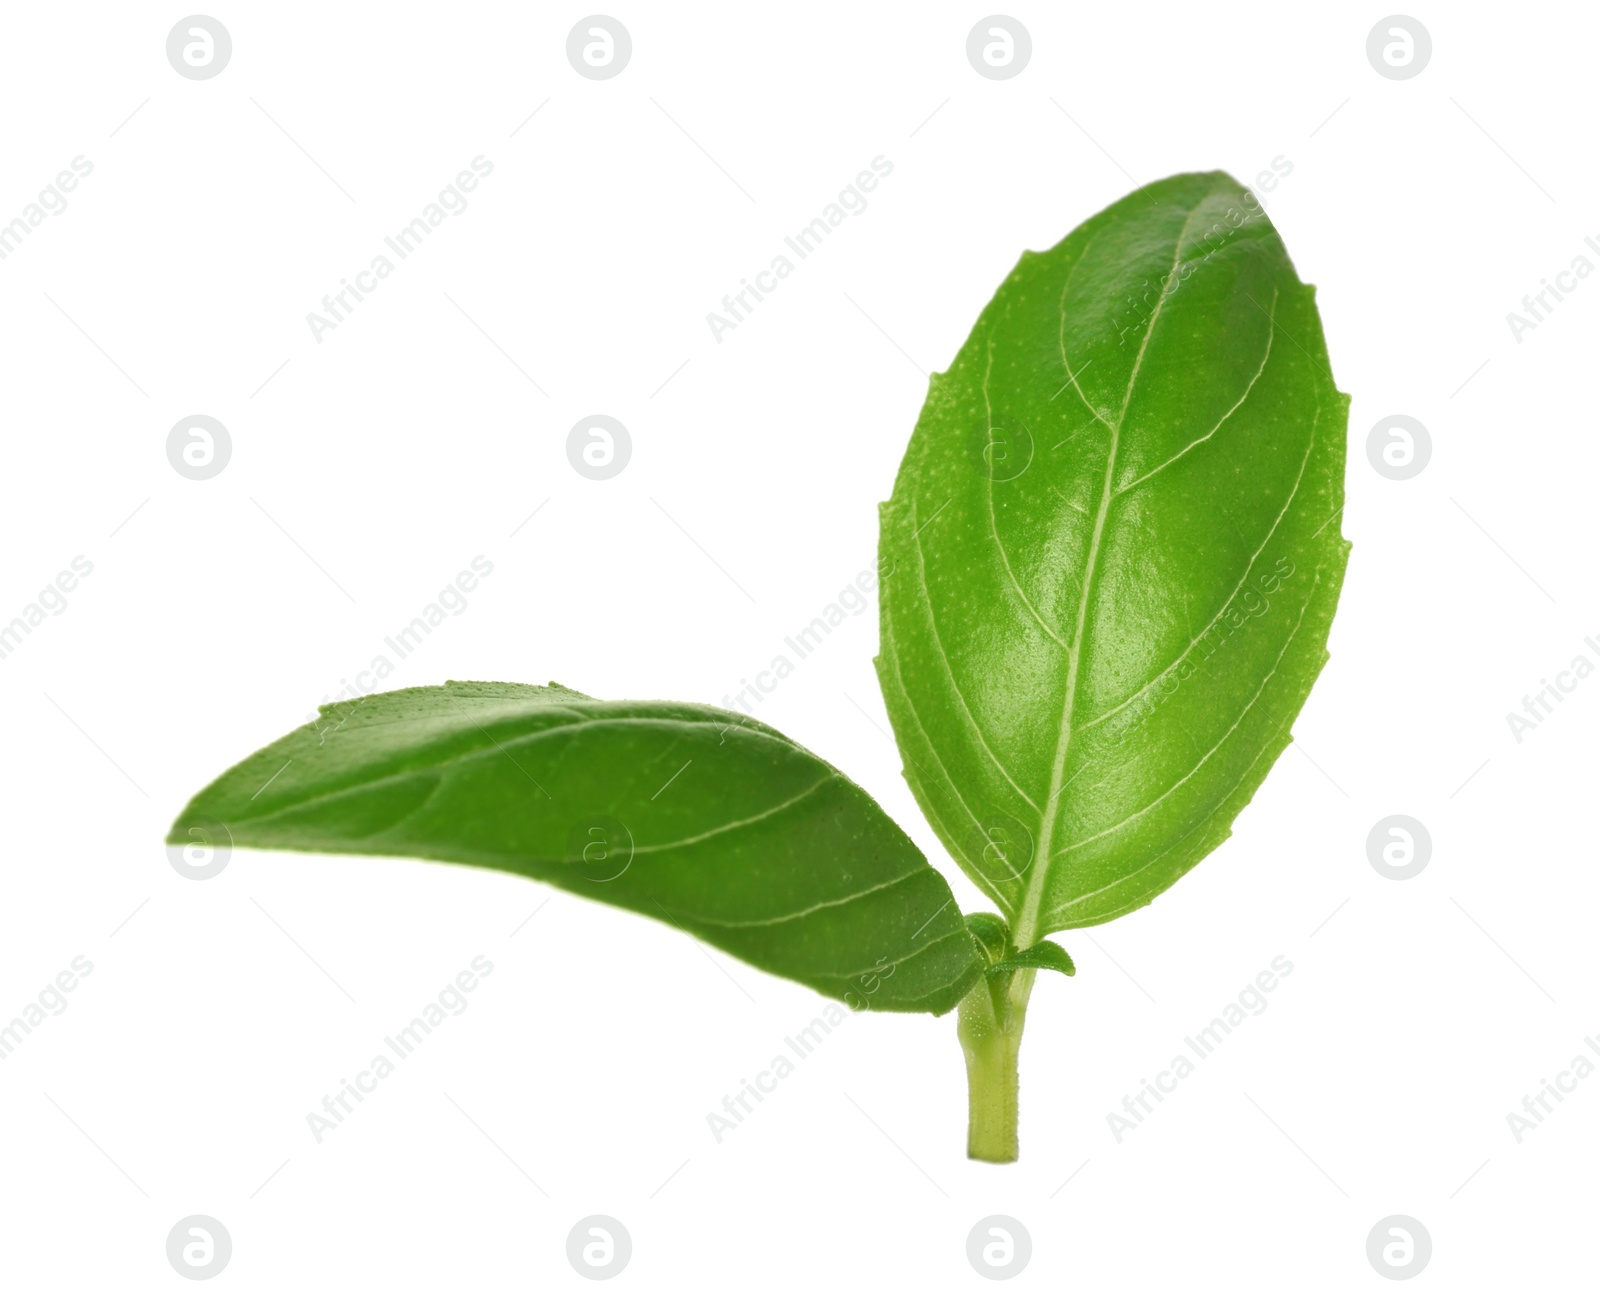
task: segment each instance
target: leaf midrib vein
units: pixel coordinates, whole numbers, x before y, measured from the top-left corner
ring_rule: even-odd
[[[591,719],[564,725],[553,725],[528,733],[508,737],[502,742],[480,729],[490,740],[490,744],[454,754],[436,764],[418,765],[369,778],[357,778],[347,783],[292,800],[256,815],[233,815],[228,821],[233,824],[251,823],[261,824],[337,797],[378,788],[420,777],[446,777],[452,769],[479,760],[508,753],[509,747],[527,745],[553,735],[570,733],[578,729],[613,726],[676,726],[726,728],[735,727],[802,754],[808,754],[792,741],[778,738],[765,730],[742,725],[728,726],[714,720],[690,720],[674,717],[636,717],[616,716]]]
[[[1213,438],[1244,403],[1258,383],[1271,356],[1276,306],[1280,292],[1275,284],[1269,313],[1266,345],[1260,364],[1241,395],[1208,432],[1194,440],[1153,469],[1130,482],[1116,489],[1115,494],[1119,496],[1148,481],[1164,470],[1183,458],[1199,446]]]
[[[1038,929],[1039,910],[1050,871],[1050,852],[1067,756],[1073,733],[1072,718],[1084,636],[1105,525],[1114,491],[1114,477],[1121,433],[1148,347],[1175,282],[1184,242],[1194,218],[1210,195],[1211,190],[1197,199],[1180,228],[1174,250],[1173,267],[1165,279],[1160,297],[1149,319],[1131,371],[1116,424],[1112,426],[1103,483],[1086,562],[1079,607],[1069,658],[1061,716],[1061,726],[1035,854],[1014,938],[1023,949],[1032,946],[1042,934]]]

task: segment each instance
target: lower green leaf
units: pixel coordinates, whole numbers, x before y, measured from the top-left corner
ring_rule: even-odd
[[[1044,940],[1024,951],[1015,951],[993,964],[986,970],[990,973],[1026,969],[1051,970],[1070,976],[1075,975],[1075,965],[1066,950],[1052,941]]]
[[[197,833],[238,846],[438,860],[516,873],[674,925],[766,971],[793,979],[858,1009],[944,1013],[955,1006],[981,973],[978,952],[945,881],[871,797],[836,769],[768,726],[738,713],[686,703],[599,701],[560,686],[455,682],[382,694],[323,708],[320,717],[248,757],[195,796],[173,825],[168,841],[189,844]]]
[[[1012,948],[1008,929],[1003,919],[991,913],[979,912],[964,916],[967,928],[979,945],[987,963],[991,965],[1002,958]]]

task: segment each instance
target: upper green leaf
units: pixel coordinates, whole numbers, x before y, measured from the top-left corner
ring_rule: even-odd
[[[1228,175],[1180,175],[1139,190],[1086,222],[1050,251],[1022,255],[946,373],[936,375],[881,521],[881,682],[913,792],[949,850],[1005,915],[1023,947],[1050,931],[1102,923],[1147,903],[1224,840],[1279,753],[1320,669],[1349,547],[1340,534],[1348,398],[1334,387],[1312,289],[1300,282],[1276,231],[1251,194]]]
[[[762,969],[796,980],[860,1009],[945,1012],[980,975],[980,960],[946,882],[874,801],[840,772],[763,723],[713,707],[667,702],[604,702],[555,686],[454,682],[377,695],[322,709],[322,719],[295,730],[229,770],[194,798],[172,827],[169,842],[188,843],[194,830],[241,846],[453,861],[517,873],[672,923]]]

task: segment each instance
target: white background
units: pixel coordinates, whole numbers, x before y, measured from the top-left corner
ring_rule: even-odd
[[[1033,1257],[1014,1290],[1386,1291],[1365,1255],[1372,1224],[1397,1212],[1423,1221],[1435,1248],[1417,1289],[1487,1293],[1591,1283],[1598,1076],[1517,1143],[1505,1118],[1598,1035],[1591,680],[1519,744],[1504,718],[1600,634],[1593,584],[1595,280],[1517,342],[1505,316],[1600,235],[1592,61],[1600,22],[1578,6],[1432,6],[1433,62],[1412,81],[1380,78],[1364,49],[1381,9],[1351,5],[1016,5],[1034,56],[1015,80],[984,80],[965,59],[973,5],[624,5],[633,61],[614,81],[580,79],[564,53],[579,7],[225,5],[233,61],[215,80],[182,79],[164,57],[171,6],[10,6],[0,54],[0,219],[15,217],[79,154],[94,171],[0,266],[6,469],[0,525],[0,622],[12,618],[79,553],[95,570],[0,666],[7,821],[0,1020],[15,1014],[79,954],[95,969],[1,1066],[0,1282],[15,1292],[188,1291],[163,1251],[172,1224],[196,1212],[224,1221],[235,1250],[217,1291],[590,1291],[565,1258],[567,1230],[595,1212],[623,1220],[635,1249],[618,1291],[988,1290],[964,1254],[975,1221],[1006,1213],[1032,1233]],[[1279,764],[1222,849],[1147,910],[1065,940],[1080,974],[1040,981],[1023,1050],[1021,1163],[1000,1168],[964,1160],[965,1083],[952,1019],[853,1017],[720,1146],[705,1119],[819,1010],[815,994],[701,949],[673,929],[505,876],[418,863],[236,853],[220,877],[195,883],[169,867],[161,836],[188,796],[223,768],[304,720],[477,554],[495,571],[384,686],[482,678],[564,683],[597,696],[722,701],[874,560],[877,518],[925,391],[1023,248],[1044,248],[1133,186],[1177,171],[1225,168],[1247,183],[1281,157],[1293,172],[1262,199],[1321,304],[1337,381],[1353,395],[1345,534],[1355,543],[1327,666]],[[874,678],[876,609],[869,606],[757,709],[880,797],[974,910],[980,896],[949,862],[902,781]],[[469,1004],[320,1145],[305,1118],[477,954],[495,964]],[[1248,1023],[1119,1145],[1106,1118],[1278,954],[1295,970]],[[714,341],[705,317],[880,153],[894,173],[744,324]],[[479,154],[494,164],[470,203],[320,342],[305,318]],[[568,428],[597,411],[629,427],[634,457],[614,481],[585,481],[566,461]],[[1365,851],[1373,823],[1400,812],[1428,825],[1434,856],[1413,881],[1379,877]],[[196,483],[167,464],[168,429],[196,412],[222,420],[234,442],[226,471]],[[1421,419],[1434,439],[1427,469],[1398,483],[1368,465],[1367,432],[1394,412]]]

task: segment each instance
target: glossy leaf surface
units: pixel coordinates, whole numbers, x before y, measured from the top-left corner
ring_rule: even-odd
[[[1278,234],[1253,197],[1226,174],[1179,175],[1128,195],[1044,253],[1026,253],[986,308],[947,372],[936,375],[881,521],[881,682],[912,790],[951,854],[1001,909],[1019,946],[1050,932],[1104,922],[1146,904],[1223,841],[1278,755],[1321,667],[1349,547],[1340,534],[1348,398],[1334,386],[1312,289],[1300,282]]]
[[[229,841],[239,846],[451,861],[517,873],[672,924],[764,970],[796,980],[860,1009],[947,1012],[979,977],[980,960],[946,882],[871,798],[836,769],[761,722],[715,708],[677,702],[602,702],[563,688],[494,683],[453,683],[381,694],[337,706],[238,764],[197,795],[172,827],[170,842]]]
[[[1057,943],[1045,939],[1026,950],[1012,952],[987,968],[988,973],[1028,969],[1055,971],[1067,976],[1075,976],[1075,966],[1068,952]]]

